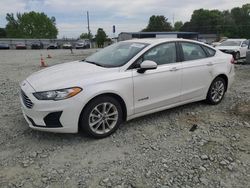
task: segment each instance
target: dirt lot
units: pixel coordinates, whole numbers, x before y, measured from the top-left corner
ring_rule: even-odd
[[[18,97],[19,87],[19,82],[35,71],[39,70],[40,53],[45,57],[50,54],[53,59],[44,59],[50,66],[60,63],[83,58],[96,50],[79,50],[70,55],[70,50],[32,50],[19,51],[15,50],[0,51],[0,166],[0,187],[105,187],[114,187],[118,188],[129,187],[182,187],[186,188],[197,187],[209,187],[213,188],[220,187],[231,188],[240,187],[245,188],[250,186],[250,65],[236,65],[236,80],[233,86],[226,95],[222,103],[216,106],[212,106],[199,102],[179,107],[150,115],[124,123],[114,135],[106,139],[96,140],[86,137],[81,134],[57,134],[34,131],[30,129],[22,116]],[[193,133],[188,130],[196,123],[197,128]]]

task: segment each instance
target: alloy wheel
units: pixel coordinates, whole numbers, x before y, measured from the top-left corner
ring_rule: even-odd
[[[221,80],[217,80],[219,81],[216,81],[213,85],[211,89],[211,97],[213,101],[217,103],[218,102],[222,99],[225,91],[225,88],[224,84]]]
[[[90,128],[94,133],[99,134],[104,134],[109,132],[114,128],[117,123],[118,119],[118,112],[117,107],[113,104],[109,102],[103,102],[105,103],[101,103],[94,107],[89,116],[89,124]]]

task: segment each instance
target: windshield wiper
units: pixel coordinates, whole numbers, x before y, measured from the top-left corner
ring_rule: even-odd
[[[97,66],[104,67],[106,67],[102,65],[95,62],[91,61],[84,60],[84,62],[85,62],[96,65]]]

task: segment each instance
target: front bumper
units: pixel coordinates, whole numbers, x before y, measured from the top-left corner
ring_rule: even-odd
[[[43,131],[63,133],[74,133],[78,132],[78,125],[79,117],[81,112],[82,106],[76,104],[80,102],[71,98],[65,100],[55,101],[47,100],[49,101],[43,101],[36,99],[32,94],[36,91],[32,87],[26,80],[21,83],[21,91],[25,93],[26,97],[34,104],[32,105],[27,105],[25,100],[21,94],[20,95],[21,107],[24,117],[28,123],[30,128],[37,130]]]
[[[220,51],[225,52],[223,53],[231,54],[235,60],[236,58],[236,56],[237,52],[233,50],[220,49]]]

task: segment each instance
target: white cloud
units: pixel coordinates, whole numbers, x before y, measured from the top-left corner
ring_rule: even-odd
[[[13,13],[19,12],[23,12],[25,10],[26,4],[24,1],[20,0],[1,0],[0,3],[0,15],[1,17],[6,15],[6,13],[8,13],[15,12]]]

